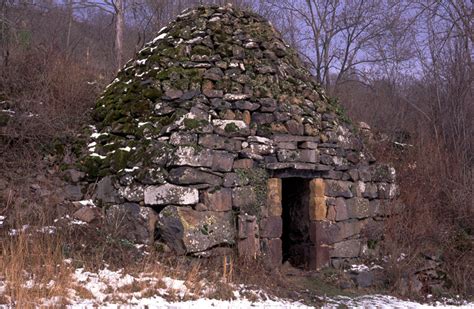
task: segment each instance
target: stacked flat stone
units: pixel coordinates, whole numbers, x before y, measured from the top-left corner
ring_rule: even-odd
[[[140,206],[142,215],[152,218],[150,235],[156,227],[161,239],[177,254],[191,254],[208,255],[237,247],[241,255],[256,257],[262,255],[275,264],[281,263],[282,206],[281,201],[281,178],[296,177],[311,179],[310,217],[314,250],[319,251],[318,266],[326,264],[331,259],[359,257],[363,247],[362,228],[383,214],[384,201],[395,197],[394,171],[390,166],[376,164],[336,103],[328,98],[299,59],[296,51],[290,48],[268,21],[253,13],[228,7],[199,7],[185,11],[166,27],[123,68],[98,101],[95,110],[89,152],[81,162],[90,180],[100,179],[96,199],[103,204]]]

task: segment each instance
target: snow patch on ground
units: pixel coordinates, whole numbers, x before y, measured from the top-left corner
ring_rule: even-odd
[[[166,277],[158,278],[152,274],[147,273],[143,273],[136,277],[127,274],[123,274],[123,270],[113,271],[105,268],[96,272],[89,272],[79,267],[74,273],[72,278],[77,286],[81,286],[89,291],[93,298],[85,299],[78,294],[75,289],[70,289],[69,308],[92,308],[96,306],[103,308],[189,308],[197,309],[206,308],[311,308],[299,302],[294,302],[276,298],[271,299],[267,295],[260,291],[259,295],[264,295],[258,300],[253,302],[241,296],[239,292],[235,291],[236,300],[227,301],[211,299],[204,297],[201,298],[191,292],[185,281]],[[171,301],[166,299],[168,295],[173,295],[179,301]],[[137,287],[141,285],[146,288],[140,292]],[[190,298],[195,300],[184,300]],[[51,306],[51,301],[47,303]]]
[[[339,308],[339,306],[344,305],[350,308],[375,308],[379,309],[392,308],[417,309],[440,308],[474,308],[474,303],[462,302],[458,305],[449,305],[449,303],[456,303],[452,300],[446,300],[444,303],[440,302],[436,302],[432,304],[425,304],[412,301],[402,300],[392,296],[384,295],[374,295],[368,295],[352,298],[340,296],[327,300],[332,303],[322,307],[325,308]]]

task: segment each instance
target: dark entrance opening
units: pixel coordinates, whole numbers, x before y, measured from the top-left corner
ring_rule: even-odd
[[[283,234],[282,236],[283,262],[289,261],[292,266],[303,268],[309,268],[311,248],[313,245],[311,241],[309,232],[310,228],[309,207],[310,190],[309,183],[310,179],[296,178],[282,178],[282,206]]]

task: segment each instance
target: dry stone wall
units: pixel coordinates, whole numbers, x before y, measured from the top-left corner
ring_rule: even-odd
[[[133,205],[140,208],[138,224],[149,217],[148,235],[134,236],[136,241],[156,240],[154,235],[175,253],[208,256],[215,254],[227,254],[236,248],[242,257],[263,257],[272,265],[281,264],[283,256],[284,208],[282,179],[305,179],[309,184],[307,235],[310,242],[307,267],[316,268],[345,259],[359,257],[368,243],[362,231],[384,215],[387,201],[396,196],[395,171],[390,166],[376,164],[374,158],[365,149],[362,141],[337,104],[328,98],[299,60],[296,52],[287,45],[271,24],[258,15],[228,7],[198,7],[184,12],[166,27],[123,68],[98,101],[94,113],[95,125],[90,127],[91,140],[81,163],[91,181],[99,180],[95,197],[100,205]]]

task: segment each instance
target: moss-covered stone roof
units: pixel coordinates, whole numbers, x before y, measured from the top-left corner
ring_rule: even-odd
[[[94,112],[95,128],[89,154],[82,162],[91,178],[120,173],[149,174],[156,170],[161,171],[163,164],[173,152],[173,132],[206,133],[216,133],[222,136],[235,137],[253,135],[268,137],[277,134],[293,134],[319,137],[322,142],[337,141],[336,131],[339,127],[340,119],[337,106],[332,105],[322,89],[315,81],[299,59],[296,51],[285,44],[280,35],[268,21],[253,13],[229,7],[200,7],[185,11],[166,27],[131,60],[122,69],[97,102]],[[188,144],[196,146],[193,140]]]

